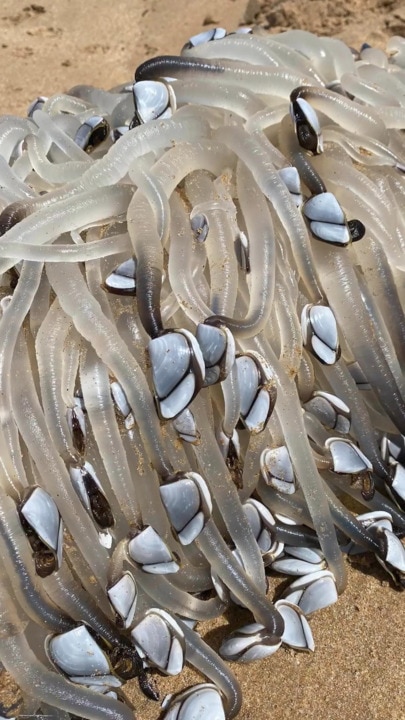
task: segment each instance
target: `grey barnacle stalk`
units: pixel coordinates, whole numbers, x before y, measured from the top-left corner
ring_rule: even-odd
[[[148,350],[152,368],[152,376],[157,407],[161,418],[166,420],[175,418],[186,409],[202,387],[205,375],[205,367],[203,357],[199,346],[195,338],[187,329],[167,330],[151,340],[148,346]]]
[[[203,529],[212,512],[212,503],[209,490],[203,478],[198,473],[190,472],[186,473],[180,473],[171,481],[167,482],[160,487],[160,494],[171,523],[181,544],[187,545],[193,542]]]

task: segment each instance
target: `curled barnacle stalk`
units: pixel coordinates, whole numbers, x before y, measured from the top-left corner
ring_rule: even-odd
[[[304,347],[311,351],[316,358],[322,363],[328,365],[332,365],[340,358],[340,350],[336,320],[333,312],[330,307],[323,305],[313,305],[307,304],[303,309],[301,315],[301,328]]]
[[[353,220],[347,221],[344,211],[334,195],[329,192],[323,192],[313,196],[306,201],[303,206],[302,211],[309,223],[310,229],[313,236],[320,240],[338,246],[345,246],[352,242],[362,239],[365,233],[365,226],[358,220]]]
[[[156,403],[160,415],[164,420],[173,419],[185,410],[202,387],[205,375],[205,367],[203,357],[199,346],[194,336],[188,331],[184,329],[167,331],[149,342],[148,350],[152,368],[152,375],[155,392]]]
[[[36,571],[40,577],[46,577],[60,568],[62,562],[63,542],[63,523],[54,499],[44,490],[37,486],[27,490],[22,500],[17,507],[22,526],[32,547]]]

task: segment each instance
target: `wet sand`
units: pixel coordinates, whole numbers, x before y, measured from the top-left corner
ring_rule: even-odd
[[[25,114],[28,103],[39,94],[51,94],[85,82],[107,88],[130,79],[138,63],[152,55],[178,52],[188,37],[206,27],[218,25],[231,29],[239,24],[256,20],[277,30],[296,27],[340,37],[357,48],[365,41],[382,46],[389,34],[405,34],[405,12],[403,2],[395,0],[346,0],[337,3],[326,0],[265,2],[241,0],[117,0],[114,5],[107,0],[41,0],[40,4],[27,4],[18,0],[0,0],[0,96],[2,113]],[[356,566],[350,568],[348,589],[336,605],[315,615],[310,621],[316,644],[315,653],[310,655],[283,649],[267,661],[233,668],[243,687],[244,704],[237,720],[281,720],[301,717],[309,720],[405,720],[405,596],[394,589],[376,562],[369,555],[356,560]],[[247,621],[244,611],[235,611],[214,623],[200,627],[211,646],[218,648],[224,634]],[[126,687],[134,703],[138,720],[155,720],[159,714],[159,706],[143,699],[133,682]],[[197,681],[197,675],[187,668],[179,678],[157,678],[161,695]],[[0,703],[15,695],[15,690],[4,672],[0,677]]]

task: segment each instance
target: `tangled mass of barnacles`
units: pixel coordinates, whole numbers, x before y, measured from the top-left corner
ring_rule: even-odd
[[[105,91],[84,85],[50,98],[36,98],[25,118],[3,117],[0,122],[0,262],[2,278],[0,336],[1,449],[0,550],[2,558],[0,660],[22,689],[25,713],[43,713],[49,717],[130,720],[135,712],[125,695],[125,681],[136,676],[145,694],[156,699],[155,673],[178,674],[188,661],[208,680],[164,701],[165,720],[217,720],[236,717],[241,705],[241,691],[227,661],[248,662],[271,655],[282,645],[313,651],[314,643],[306,616],[335,602],[346,585],[345,555],[372,551],[398,587],[405,587],[405,379],[403,374],[405,351],[405,212],[405,39],[392,37],[385,52],[365,46],[358,53],[337,40],[295,31],[270,36],[247,28],[229,34],[218,28],[190,39],[180,54],[147,60],[136,71],[135,82]],[[251,622],[224,639],[218,654],[199,636],[197,622],[220,616],[234,602],[251,611]],[[295,577],[274,605],[268,593],[274,572]]]

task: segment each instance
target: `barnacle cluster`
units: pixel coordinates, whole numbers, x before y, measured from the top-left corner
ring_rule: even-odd
[[[392,37],[385,52],[367,46],[356,52],[336,40],[294,30],[273,37],[247,27],[230,34],[219,28],[189,39],[180,56],[158,57],[138,67],[134,82],[107,91],[85,86],[33,102],[26,117],[0,119],[0,404],[0,552],[3,564],[0,586],[0,660],[24,691],[24,713],[41,712],[65,720],[72,716],[129,720],[135,715],[125,696],[125,680],[136,676],[146,695],[156,696],[150,673],[178,674],[186,661],[196,666],[208,681],[171,699],[165,706],[165,720],[218,720],[237,716],[242,695],[227,661],[249,662],[274,653],[282,643],[309,651],[315,646],[306,616],[336,601],[346,584],[345,553],[373,552],[399,588],[405,585],[405,552],[401,540],[405,527],[405,317],[405,212],[405,40]],[[248,608],[253,620],[224,640],[218,656],[200,637],[196,622],[220,616],[232,602]],[[267,590],[273,572],[297,577],[274,605]]]

